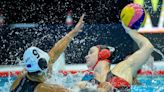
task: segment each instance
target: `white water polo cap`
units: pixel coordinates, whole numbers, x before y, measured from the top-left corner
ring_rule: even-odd
[[[25,65],[28,72],[35,72],[42,71],[46,69],[47,69],[49,60],[50,60],[50,58],[48,54],[40,49],[36,47],[31,47],[29,48],[28,48],[25,52],[23,56],[23,61]]]

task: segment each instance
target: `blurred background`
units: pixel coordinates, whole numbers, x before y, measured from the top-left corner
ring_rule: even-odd
[[[112,58],[112,63],[117,63],[124,59],[128,55],[132,54],[136,49],[138,49],[136,44],[132,40],[124,31],[121,25],[120,20],[120,13],[124,6],[130,3],[135,2],[140,4],[144,7],[148,14],[147,22],[144,27],[139,31],[144,35],[152,42],[155,47],[160,53],[164,53],[164,9],[163,0],[102,0],[13,0],[1,0],[0,3],[0,64],[4,65],[9,64],[18,64],[22,57],[25,50],[26,49],[31,46],[37,46],[43,50],[48,52],[54,44],[56,42],[72,29],[77,22],[80,16],[84,13],[86,13],[85,20],[84,18],[85,24],[83,30],[78,36],[74,38],[74,39],[65,51],[66,61],[68,64],[73,63],[86,63],[84,58],[87,54],[90,47],[100,44],[114,46],[116,49],[115,55]],[[155,56],[155,60],[161,60],[162,56],[154,51],[153,54],[154,58]]]

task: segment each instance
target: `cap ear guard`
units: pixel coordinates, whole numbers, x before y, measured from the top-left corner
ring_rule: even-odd
[[[102,45],[97,45],[97,48],[99,49],[98,58],[101,60],[108,59],[112,56],[111,55],[115,50],[115,48],[110,46]]]
[[[96,46],[99,49],[99,52],[98,52],[98,59],[95,64],[91,68],[92,70],[94,70],[94,68],[95,68],[99,61],[104,60],[106,59],[107,62],[110,62],[110,59],[109,58],[111,57],[111,53],[113,53],[115,51],[115,48],[113,48],[109,46],[106,46],[106,45],[98,45]],[[112,50],[110,51],[110,50]],[[112,52],[111,52],[112,51]]]
[[[104,49],[100,51],[98,55],[99,59],[102,60],[109,58],[111,55],[110,51],[108,49]]]
[[[40,58],[38,61],[38,66],[43,70],[47,68],[48,66],[47,67],[47,62],[45,58]]]

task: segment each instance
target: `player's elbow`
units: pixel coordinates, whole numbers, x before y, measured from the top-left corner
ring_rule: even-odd
[[[146,41],[145,47],[151,52],[153,52],[154,47],[149,40],[147,43]]]

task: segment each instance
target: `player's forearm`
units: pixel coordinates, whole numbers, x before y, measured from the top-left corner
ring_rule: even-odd
[[[139,47],[140,48],[146,46],[149,48],[149,47],[152,48],[153,48],[153,46],[149,40],[147,38],[140,34],[135,30],[130,30],[128,33],[132,39],[136,42]]]
[[[54,63],[55,61],[66,48],[73,38],[75,36],[79,33],[78,32],[76,29],[74,29],[67,34],[55,44],[49,52],[49,54],[51,58],[51,63]]]

